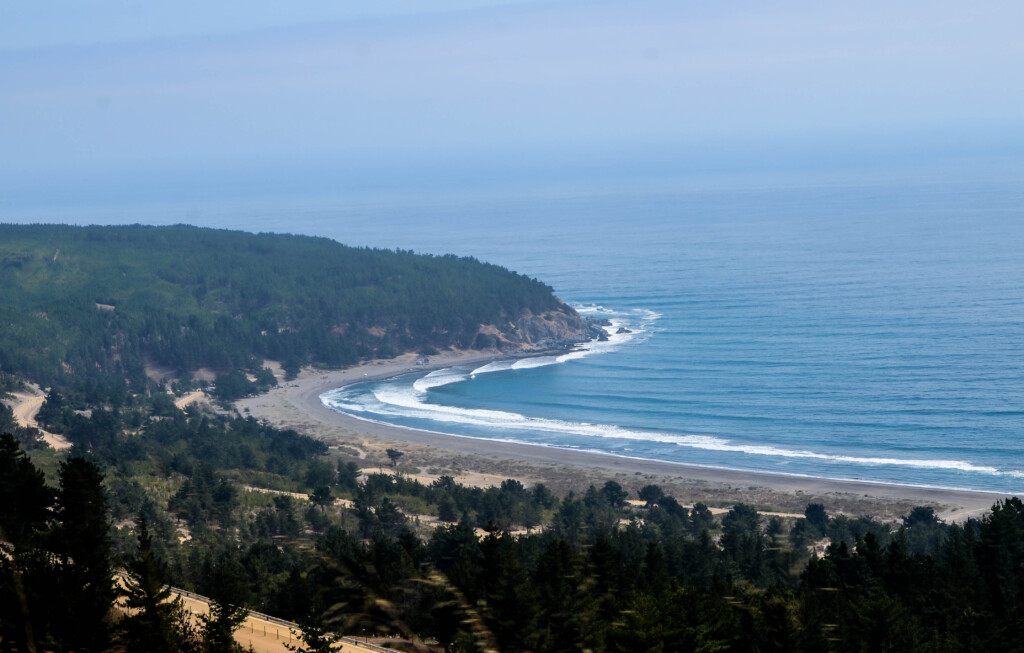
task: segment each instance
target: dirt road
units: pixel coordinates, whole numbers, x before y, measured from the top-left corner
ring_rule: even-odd
[[[15,400],[11,405],[14,417],[19,425],[38,429],[46,443],[57,450],[68,449],[73,445],[63,436],[46,431],[39,427],[36,417],[45,399],[45,395],[35,386],[30,386],[29,391],[13,393]]]
[[[246,620],[235,633],[235,640],[246,650],[251,649],[257,653],[290,653],[286,643],[294,646],[299,643],[300,630],[296,624],[250,612]],[[204,597],[172,587],[172,592],[181,598],[185,607],[194,617],[209,612],[209,600]],[[387,652],[392,650],[372,645],[361,644],[350,638],[345,638],[336,650],[342,653],[378,653]]]

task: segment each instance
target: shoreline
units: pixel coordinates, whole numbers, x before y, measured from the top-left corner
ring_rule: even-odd
[[[648,483],[657,484],[685,504],[700,501],[717,507],[742,501],[760,508],[802,512],[807,503],[823,503],[829,511],[889,519],[901,517],[916,505],[933,505],[940,517],[950,522],[983,515],[998,500],[1011,495],[996,492],[894,484],[881,481],[836,479],[736,470],[459,435],[394,426],[337,412],[324,406],[319,395],[342,386],[471,363],[476,364],[518,357],[523,354],[455,351],[431,356],[429,365],[415,366],[416,354],[405,354],[395,359],[370,361],[342,370],[305,370],[296,378],[261,395],[236,401],[238,411],[282,428],[291,428],[318,438],[331,445],[355,449],[364,463],[382,464],[386,447],[404,447],[403,465],[426,469],[422,481],[445,473],[470,484],[495,485],[506,478],[516,478],[526,483],[543,482],[559,493],[585,491],[587,486],[614,479],[631,492]]]

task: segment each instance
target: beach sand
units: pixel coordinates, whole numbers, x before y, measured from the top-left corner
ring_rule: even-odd
[[[527,485],[542,482],[557,493],[582,492],[591,484],[599,485],[614,479],[632,493],[646,484],[657,484],[685,505],[700,501],[714,507],[727,507],[741,501],[766,511],[801,513],[808,503],[823,503],[829,512],[889,519],[905,516],[913,506],[930,505],[947,521],[980,516],[1006,495],[987,492],[929,488],[860,481],[837,480],[726,470],[651,460],[632,459],[579,451],[446,435],[368,422],[327,409],[319,399],[321,394],[347,384],[448,367],[460,363],[481,363],[499,357],[493,352],[447,352],[431,357],[429,366],[416,366],[416,354],[407,354],[393,360],[368,362],[343,370],[304,370],[297,379],[287,382],[265,394],[237,401],[236,406],[240,412],[283,428],[291,428],[320,439],[344,453],[359,457],[361,466],[391,469],[384,450],[390,446],[403,452],[398,469],[427,482],[444,473],[463,483],[483,486],[496,485],[506,478],[515,478]]]

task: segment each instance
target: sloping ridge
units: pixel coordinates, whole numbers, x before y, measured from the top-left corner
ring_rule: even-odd
[[[348,247],[329,239],[277,234],[255,234],[178,225],[169,227],[125,226],[0,225],[0,319],[7,327],[0,341],[0,370],[15,373],[45,386],[63,386],[76,380],[122,376],[139,389],[146,386],[146,366],[171,369],[184,376],[204,367],[220,372],[245,370],[256,373],[259,360],[272,359],[293,370],[311,364],[332,368],[423,349],[511,349],[554,345],[560,341],[588,338],[586,322],[542,281],[467,257],[419,255],[412,252]]]

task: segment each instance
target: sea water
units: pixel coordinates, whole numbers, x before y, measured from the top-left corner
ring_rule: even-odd
[[[101,213],[87,221],[193,222],[209,226],[328,236],[347,244],[473,256],[543,280],[581,313],[610,320],[611,338],[565,355],[452,368],[341,388],[322,397],[326,405],[363,418],[434,431],[730,469],[1012,492],[1024,491],[1024,252],[1024,184],[1019,181],[835,179],[818,183],[658,183],[617,187],[535,188],[354,198],[309,198]]]
[[[1024,231],[1021,184],[916,182],[812,186],[559,193],[377,207],[355,232],[362,243],[473,255],[543,279],[582,314],[609,319],[611,338],[567,355],[458,367],[343,388],[322,397],[326,405],[364,418],[435,431],[740,470],[1016,492],[1024,488]]]

